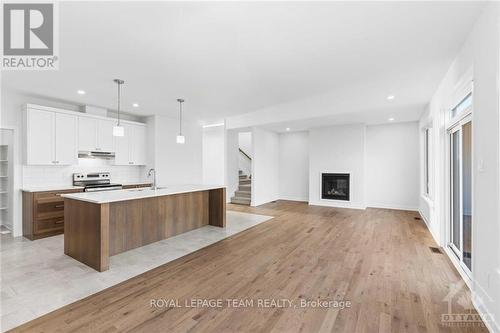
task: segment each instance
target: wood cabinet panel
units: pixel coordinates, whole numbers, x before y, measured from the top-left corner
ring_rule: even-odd
[[[31,240],[47,237],[64,233],[64,201],[60,194],[67,193],[73,193],[82,192],[84,189],[75,189],[73,190],[50,191],[42,192],[23,192],[22,196],[23,214],[22,218],[23,224],[23,236]]]
[[[109,204],[95,204],[83,201],[69,199],[65,199],[65,217],[66,221],[64,243],[64,253],[94,268],[99,271],[107,270],[109,266]]]
[[[225,200],[221,201],[220,197],[225,196],[225,189],[199,191],[102,204],[96,204],[65,198],[65,253],[99,271],[107,270],[109,266],[109,256],[133,249],[207,225],[225,226]],[[211,213],[211,209],[217,209],[217,213]]]
[[[110,256],[189,231],[209,224],[208,191],[202,191],[144,199],[110,203]]]

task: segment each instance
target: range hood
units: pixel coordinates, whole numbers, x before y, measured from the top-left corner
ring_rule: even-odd
[[[115,154],[114,152],[96,151],[79,151],[78,154],[78,158],[92,158],[109,159],[113,159],[115,158]]]

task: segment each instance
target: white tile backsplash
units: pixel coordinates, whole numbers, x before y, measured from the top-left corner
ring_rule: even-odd
[[[79,159],[79,164],[70,166],[23,166],[23,187],[36,186],[72,185],[72,173],[110,172],[111,176],[111,182],[116,183],[125,183],[142,182],[147,180],[147,171],[145,166],[118,166],[112,165],[110,161],[102,159]]]

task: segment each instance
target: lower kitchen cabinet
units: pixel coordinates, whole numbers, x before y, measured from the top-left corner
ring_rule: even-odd
[[[23,213],[22,219],[23,221],[23,236],[31,240],[34,240],[55,235],[64,233],[64,200],[60,194],[83,192],[83,189],[75,189],[73,190],[50,191],[38,192],[31,192],[23,191],[22,197]]]

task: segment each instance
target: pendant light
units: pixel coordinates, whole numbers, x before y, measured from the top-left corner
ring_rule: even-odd
[[[179,102],[179,135],[177,135],[176,140],[177,143],[180,144],[184,144],[185,142],[185,138],[182,134],[182,104],[184,101],[184,99],[180,99],[180,98],[176,100]]]
[[[113,127],[113,136],[119,137],[123,137],[124,135],[124,128],[120,123],[120,107],[121,89],[121,85],[124,84],[124,81],[120,79],[114,79],[114,81],[117,85],[118,89],[118,96],[117,103],[118,107],[117,108],[118,116],[118,120],[117,125]]]

